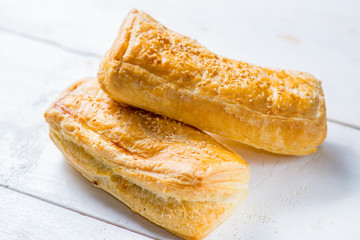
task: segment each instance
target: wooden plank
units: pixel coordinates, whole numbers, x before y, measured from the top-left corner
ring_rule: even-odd
[[[97,67],[97,59],[64,52],[58,48],[6,34],[0,33],[0,42],[3,47],[2,52],[0,78],[2,82],[0,92],[0,185],[21,191],[56,204],[111,223],[155,238],[174,239],[175,236],[149,222],[138,215],[133,213],[124,205],[108,194],[94,187],[78,173],[65,163],[64,158],[48,138],[48,128],[42,115],[46,108],[62,89],[80,76],[94,75]],[[285,239],[293,238],[336,239],[343,235],[347,239],[355,239],[360,234],[356,224],[359,220],[360,182],[360,151],[359,147],[360,131],[330,123],[328,138],[316,154],[303,157],[289,157],[276,155],[256,150],[228,140],[219,138],[225,144],[229,145],[248,161],[251,169],[251,178],[248,197],[244,205],[233,216],[210,235],[208,239],[237,239],[241,238],[258,239],[270,238]]]
[[[50,204],[28,196],[0,187],[0,238],[10,240],[45,240],[52,239],[56,240],[71,239],[105,239],[144,240],[149,238],[140,235],[97,220],[82,215]]]
[[[22,33],[42,39],[51,44],[60,45],[63,49],[91,53],[100,56],[108,49],[115,37],[122,20],[130,9],[135,7],[146,11],[170,28],[195,38],[212,50],[225,56],[267,66],[295,69],[310,72],[323,81],[323,85],[326,97],[329,118],[360,128],[360,111],[356,111],[353,106],[360,105],[360,83],[357,72],[360,60],[360,34],[360,16],[358,12],[360,1],[347,0],[336,2],[329,2],[325,0],[304,0],[292,1],[278,0],[269,2],[264,0],[252,1],[230,1],[219,4],[215,1],[148,1],[144,0],[128,1],[97,1],[73,0],[54,2],[42,0],[27,1],[15,0],[2,0],[0,4],[0,29],[18,34]]]

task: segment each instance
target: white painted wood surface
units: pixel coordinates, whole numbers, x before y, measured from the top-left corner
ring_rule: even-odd
[[[359,81],[356,73],[359,63],[359,26],[358,1],[320,4],[322,1],[290,3],[279,1],[266,2],[262,1],[236,3],[233,8],[227,1],[217,6],[211,1],[205,9],[199,2],[152,2],[142,1],[128,2],[112,1],[100,4],[96,1],[61,1],[56,4],[45,1],[4,1],[0,5],[0,169],[0,239],[40,239],[56,226],[62,226],[68,221],[69,225],[79,225],[79,231],[70,226],[59,236],[63,239],[79,239],[73,236],[113,239],[118,233],[115,226],[120,226],[153,238],[176,239],[173,235],[133,213],[124,205],[106,193],[94,187],[78,173],[70,167],[48,137],[48,130],[43,118],[43,112],[61,91],[73,81],[84,76],[95,75],[102,52],[108,48],[116,34],[119,23],[132,6],[146,10],[171,28],[197,38],[209,48],[226,56],[266,65],[287,67],[311,72],[323,80],[330,117],[341,122],[359,126]],[[222,138],[218,139],[236,150],[250,165],[251,175],[248,198],[243,206],[207,239],[359,239],[360,206],[360,131],[329,122],[328,138],[316,154],[304,157],[287,157],[262,152]],[[36,215],[36,219],[21,232],[20,227],[30,215]],[[4,222],[13,230],[19,230],[20,235],[2,231]],[[107,230],[92,234],[87,229],[105,226]],[[39,198],[44,201],[29,198],[26,194]],[[46,221],[42,229],[34,228]],[[132,232],[124,234],[133,240]],[[67,209],[81,212],[82,216]],[[37,216],[43,207],[44,214]],[[98,220],[103,220],[114,225],[109,225]],[[14,193],[11,189],[24,193]]]
[[[58,1],[34,0],[30,1],[16,0],[1,0],[0,5],[0,29],[29,37],[42,39],[49,44],[59,45],[66,50],[101,56],[110,46],[124,17],[130,9],[135,7],[146,11],[170,28],[197,39],[211,50],[228,57],[267,66],[292,69],[310,72],[322,81],[327,103],[329,119],[347,123],[360,128],[360,110],[354,107],[360,104],[360,83],[358,79],[360,64],[360,1],[356,0],[329,1],[325,0],[300,0],[294,1],[278,0],[268,1],[264,0],[246,1],[195,1],[191,0],[173,1],[152,1],[142,0],[122,1],[114,0],[108,1],[66,0]]]
[[[62,240],[66,239],[89,240],[105,239],[112,240],[118,239],[127,240],[143,240],[150,239],[137,234],[97,220],[87,217],[75,212],[70,211],[22,194],[4,188],[0,188],[0,238],[6,240],[28,240],[32,239],[41,240]]]

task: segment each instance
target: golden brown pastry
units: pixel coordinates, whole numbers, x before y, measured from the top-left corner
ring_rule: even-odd
[[[186,239],[200,239],[204,237],[225,220],[239,203],[246,197],[249,174],[248,166],[237,154],[217,142],[207,134],[188,125],[141,110],[117,103],[101,90],[95,78],[88,78],[77,82],[64,91],[45,113],[45,117],[50,126],[50,136],[69,162],[73,166],[95,185],[109,192],[127,205],[133,210],[153,222]]]
[[[327,129],[325,101],[320,82],[311,75],[303,72],[266,68],[226,58],[215,54],[191,39],[168,29],[143,12],[132,10],[128,15],[121,26],[120,31],[111,49],[106,53],[98,73],[98,78],[103,89],[116,100],[181,121],[201,129],[240,141],[247,144],[276,153],[300,155],[316,152],[316,147],[324,141]]]

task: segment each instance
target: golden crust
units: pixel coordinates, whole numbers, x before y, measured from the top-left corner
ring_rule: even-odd
[[[306,73],[286,70],[265,68],[242,62],[225,58],[215,54],[191,39],[168,29],[143,12],[133,10],[127,16],[111,49],[106,53],[98,73],[98,78],[103,89],[116,100],[182,121],[195,127],[237,140],[253,146],[277,153],[300,155],[316,152],[316,146],[322,143],[326,136],[326,113],[325,102],[320,82],[311,75]]]
[[[110,193],[128,206],[134,211],[149,219],[151,221],[186,239],[202,239],[223,222],[226,218],[230,216],[236,206],[242,202],[243,198],[237,201],[219,202],[204,202],[178,201],[172,198],[164,199],[140,187],[117,174],[86,152],[83,148],[71,141],[66,140],[58,131],[51,129],[50,136],[53,141],[65,156],[67,161],[94,185]]]
[[[220,144],[203,132],[185,124],[117,103],[101,90],[95,78],[90,78],[79,81],[64,91],[45,113],[45,117],[51,128],[51,137],[70,163],[76,167],[82,174],[98,186],[114,195],[126,204],[134,211],[139,213],[159,225],[183,237],[190,239],[199,239],[205,236],[225,219],[230,214],[237,202],[246,196],[249,174],[248,166],[238,155]]]

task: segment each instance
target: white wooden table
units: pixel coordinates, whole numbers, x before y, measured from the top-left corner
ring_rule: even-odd
[[[248,162],[251,169],[249,196],[243,206],[230,218],[210,235],[207,239],[360,239],[360,80],[360,1],[281,1],[131,1],[59,1],[55,2],[38,0],[26,1],[1,0],[0,5],[0,214],[0,239],[179,239],[129,210],[126,206],[101,190],[95,188],[77,172],[70,167],[48,137],[48,128],[42,115],[53,99],[67,86],[78,78],[95,75],[102,55],[110,46],[117,33],[120,23],[130,9],[135,7],[146,11],[170,28],[195,38],[210,49],[225,56],[262,65],[300,70],[312,73],[322,81],[328,109],[328,137],[315,154],[303,157],[293,157],[281,156],[260,151],[223,138],[217,138],[235,150]]]

